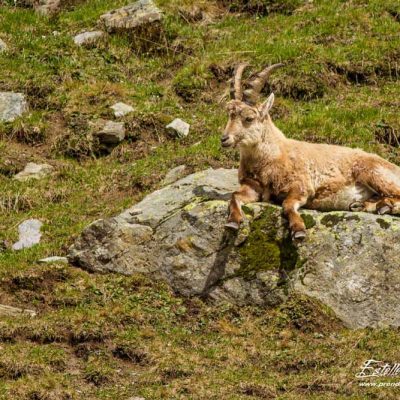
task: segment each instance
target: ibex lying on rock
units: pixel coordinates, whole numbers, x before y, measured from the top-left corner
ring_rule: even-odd
[[[243,90],[241,80],[246,64],[241,64],[236,68],[231,88],[231,100],[228,104],[229,119],[221,141],[223,147],[239,146],[240,158],[239,177],[240,189],[233,193],[230,205],[230,214],[226,226],[237,230],[243,218],[241,204],[250,202],[275,200],[282,204],[284,212],[288,218],[292,239],[301,239],[305,238],[305,225],[298,211],[300,207],[324,211],[343,210],[375,212],[379,214],[398,213],[400,209],[400,168],[376,155],[341,146],[310,143],[289,139],[274,125],[269,114],[274,98],[273,92],[263,104],[256,103],[270,73],[283,64],[275,64],[250,77]]]

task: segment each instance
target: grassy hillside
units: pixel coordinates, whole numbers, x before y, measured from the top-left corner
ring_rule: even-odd
[[[139,277],[95,276],[69,266],[38,266],[37,259],[52,255],[63,255],[84,226],[98,218],[114,215],[159,186],[166,172],[175,165],[186,164],[192,172],[211,166],[237,166],[237,152],[220,150],[219,140],[226,118],[223,108],[225,88],[235,62],[248,61],[256,67],[282,60],[287,65],[272,76],[269,89],[274,91],[277,99],[273,112],[274,121],[289,137],[318,142],[338,143],[375,152],[400,164],[398,141],[400,134],[400,8],[398,0],[247,0],[156,0],[165,13],[164,28],[157,40],[112,34],[91,48],[78,48],[71,39],[75,34],[96,28],[100,14],[130,2],[123,0],[78,0],[50,19],[27,8],[13,7],[14,1],[0,0],[0,36],[8,45],[10,51],[0,54],[0,91],[24,92],[28,97],[31,111],[12,123],[0,123],[0,243],[0,303],[38,310],[37,318],[20,317],[0,320],[0,399],[126,399],[136,396],[152,399],[370,399],[398,399],[397,388],[360,388],[354,376],[363,362],[370,358],[392,362],[400,361],[398,329],[348,331],[321,306],[309,300],[296,298],[278,309],[213,307],[198,300],[185,300],[174,295],[164,284]],[[119,100],[134,106],[136,112],[124,118],[129,138],[107,155],[102,154],[90,134],[90,121],[99,118],[113,118],[110,106]],[[17,238],[17,224],[32,216],[45,222],[43,243],[31,249],[13,253],[8,247]],[[45,180],[23,183],[10,179],[29,161],[47,162],[55,166],[58,173]],[[177,116],[192,124],[189,136],[181,141],[167,135],[164,127]]]

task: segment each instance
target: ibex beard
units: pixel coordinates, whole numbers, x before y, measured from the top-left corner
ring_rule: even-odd
[[[223,147],[237,147],[240,151],[240,164],[238,172],[240,187],[231,197],[227,227],[238,230],[243,219],[242,204],[253,202],[274,200],[281,204],[288,219],[292,238],[299,241],[306,236],[305,225],[299,211],[301,207],[323,211],[337,210],[375,212],[379,214],[400,214],[400,168],[377,155],[342,146],[311,143],[289,139],[276,127],[271,118],[270,111],[274,102],[273,92],[264,103],[258,103],[258,98],[271,72],[283,64],[274,64],[251,76],[248,81],[242,84],[242,75],[247,64],[240,64],[235,70],[231,86],[231,100],[227,106],[229,117],[221,142]]]

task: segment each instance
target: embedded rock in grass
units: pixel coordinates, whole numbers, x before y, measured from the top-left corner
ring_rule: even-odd
[[[12,249],[15,250],[20,250],[31,247],[39,243],[42,235],[41,232],[42,222],[36,219],[28,219],[21,223],[18,228],[19,234],[19,241],[13,244]]]
[[[131,48],[139,54],[147,54],[153,52],[161,53],[166,51],[165,41],[166,33],[164,30],[162,22],[162,13],[156,6],[152,0],[141,0],[124,7],[112,11],[100,17],[100,22],[104,30],[110,33],[123,34],[129,36]]]
[[[0,40],[0,53],[7,51],[8,47],[5,42],[1,39]]]
[[[185,173],[186,169],[186,165],[180,165],[172,169],[167,173],[162,182],[163,186],[168,185],[173,183],[179,179],[182,178]]]
[[[134,108],[131,106],[121,102],[119,102],[110,107],[113,109],[115,117],[122,117],[134,111]]]
[[[88,32],[84,32],[77,35],[73,38],[75,44],[79,46],[86,46],[94,44],[96,42],[104,36],[104,32],[102,31],[92,31]]]
[[[45,15],[50,15],[55,14],[60,11],[61,5],[61,0],[38,0],[34,6],[35,10],[39,13]]]
[[[34,317],[38,314],[34,311],[29,309],[24,309],[0,304],[0,316],[12,317],[17,316],[23,314],[28,315],[32,317]]]
[[[26,100],[25,95],[21,93],[7,92],[0,92],[0,121],[9,122],[13,121],[16,118],[22,115],[28,108],[28,104]]]
[[[68,263],[68,259],[66,257],[58,256],[52,256],[48,257],[38,260],[38,263],[42,264],[61,263]]]
[[[186,177],[150,194],[140,202],[116,217],[97,221],[86,228],[70,249],[68,257],[71,263],[94,272],[117,272],[125,274],[142,273],[167,281],[177,293],[186,296],[200,296],[218,302],[228,302],[240,305],[274,306],[285,301],[292,292],[314,297],[332,309],[347,326],[354,328],[365,327],[400,326],[399,290],[400,286],[400,219],[390,216],[381,216],[364,213],[338,212],[321,213],[313,211],[301,210],[307,227],[307,238],[298,245],[291,241],[286,219],[282,216],[281,207],[263,203],[249,204],[243,207],[246,219],[238,233],[224,229],[227,216],[228,202],[232,192],[238,187],[236,170],[210,169]]]
[[[48,164],[38,164],[29,162],[25,167],[24,170],[23,170],[14,176],[14,179],[22,182],[25,181],[32,179],[40,179],[45,177],[52,173],[54,171],[54,167]]]
[[[166,126],[166,129],[179,138],[181,138],[186,137],[189,133],[190,125],[184,121],[178,118],[174,119],[171,123]]]
[[[161,12],[152,0],[141,0],[127,6],[114,10],[102,15],[100,18],[106,29],[111,32],[118,30],[133,30],[144,25],[158,21],[161,21],[162,17]]]
[[[99,120],[94,123],[98,127],[98,131],[94,133],[98,138],[101,144],[108,146],[114,146],[124,140],[125,136],[125,130],[124,123],[120,122],[108,121],[103,120]]]

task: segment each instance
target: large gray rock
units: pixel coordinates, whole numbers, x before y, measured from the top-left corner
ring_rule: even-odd
[[[251,304],[272,306],[284,302],[288,294],[295,292],[315,297],[328,306],[350,327],[400,326],[400,220],[394,217],[361,213],[339,212],[321,213],[310,211],[302,211],[308,230],[308,236],[303,243],[296,245],[291,242],[286,220],[281,216],[281,207],[257,202],[244,207],[247,219],[237,234],[223,228],[227,215],[228,200],[232,191],[237,188],[237,171],[220,169],[193,174],[147,196],[139,203],[114,218],[96,221],[87,227],[71,248],[68,256],[71,263],[96,272],[143,273],[168,281],[175,291],[186,296],[201,296],[217,301],[225,301],[241,305]]]
[[[108,31],[123,30],[133,30],[141,26],[161,20],[162,16],[161,12],[152,0],[140,0],[129,5],[109,12],[101,16],[100,20]]]
[[[0,121],[10,122],[24,113],[28,109],[28,105],[24,95],[22,93],[6,92],[0,92]]]

